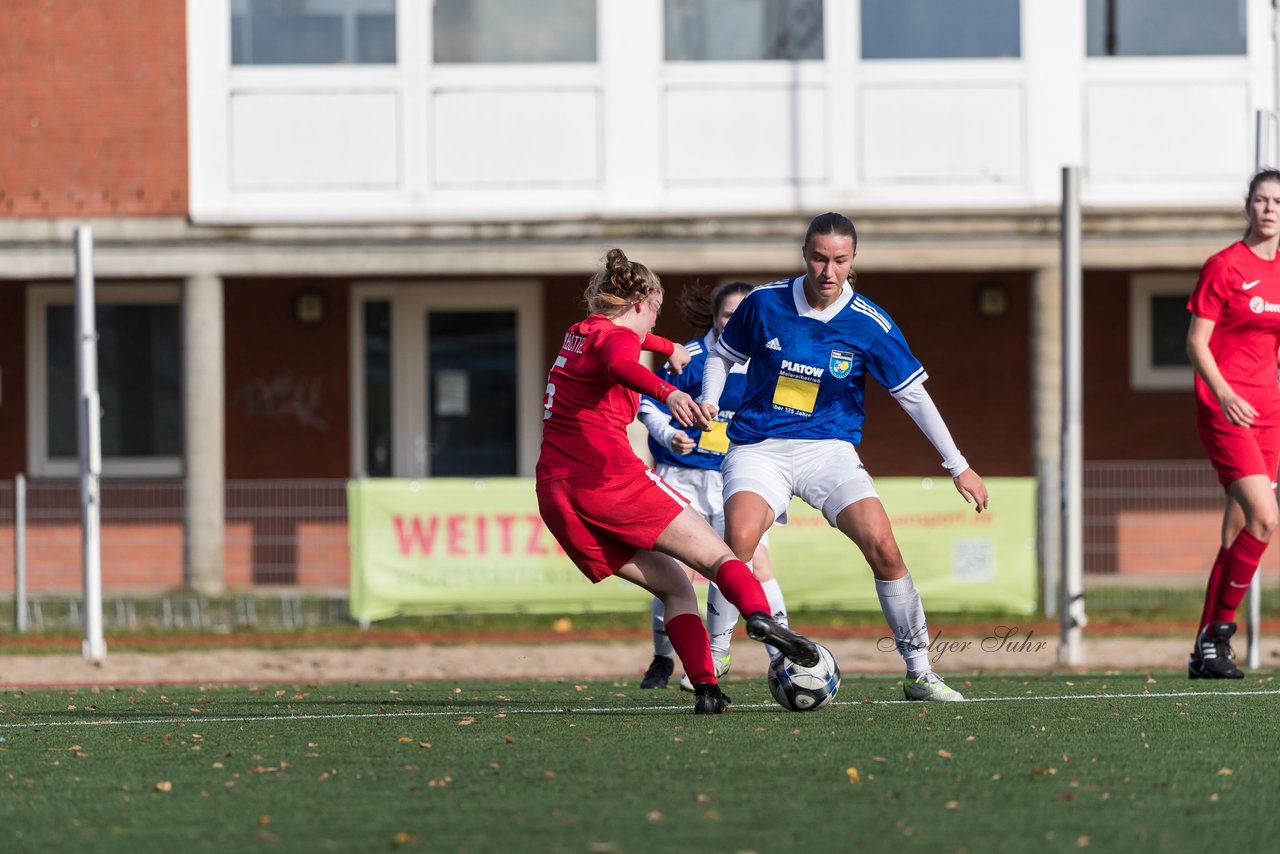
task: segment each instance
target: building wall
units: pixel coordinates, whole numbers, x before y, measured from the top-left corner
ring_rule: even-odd
[[[185,0],[10,0],[0,5],[0,150],[0,215],[13,217],[185,215],[188,205],[185,22]]]
[[[1166,391],[1133,390],[1130,380],[1130,330],[1129,271],[1091,271],[1084,275],[1084,348],[1083,399],[1085,425],[1084,457],[1089,460],[1132,460],[1199,459],[1205,456],[1195,428],[1195,406],[1190,383],[1185,389]]]
[[[226,436],[226,478],[343,478],[350,475],[350,401],[349,304],[347,282],[316,280],[277,279],[273,280],[232,280],[225,282]],[[321,293],[327,306],[322,321],[302,325],[293,315],[293,298],[306,288]]]

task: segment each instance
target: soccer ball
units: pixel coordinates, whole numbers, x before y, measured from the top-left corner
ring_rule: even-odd
[[[831,651],[821,644],[817,644],[820,658],[818,663],[811,667],[804,667],[781,655],[775,656],[769,666],[768,685],[775,700],[786,710],[801,712],[814,711],[830,703],[837,693],[840,685],[840,671]]]

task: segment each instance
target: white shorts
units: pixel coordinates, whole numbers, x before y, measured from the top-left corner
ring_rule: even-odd
[[[757,443],[744,445],[732,444],[721,466],[724,499],[740,491],[751,492],[761,496],[774,511],[776,523],[784,523],[789,502],[794,495],[821,512],[833,528],[839,513],[846,507],[863,499],[877,497],[873,481],[865,469],[853,445],[843,440],[808,440],[768,439]]]
[[[656,471],[667,483],[675,488],[687,498],[690,504],[711,526],[722,540],[725,533],[724,500],[725,496],[721,471],[666,464],[656,466]],[[768,546],[768,531],[761,538],[761,545]]]
[[[724,537],[724,501],[722,476],[719,470],[662,464],[656,467],[656,471],[667,483],[675,488],[689,500],[690,506],[700,514],[713,528],[720,537]]]

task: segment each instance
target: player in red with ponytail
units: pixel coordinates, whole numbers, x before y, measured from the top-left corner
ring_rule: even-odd
[[[1187,351],[1194,370],[1198,433],[1226,493],[1221,546],[1210,573],[1199,629],[1188,663],[1189,678],[1236,679],[1244,677],[1234,662],[1230,641],[1236,630],[1235,614],[1280,519],[1275,493],[1280,449],[1280,385],[1277,381],[1277,355],[1280,339],[1280,172],[1269,169],[1254,174],[1244,203],[1248,227],[1243,238],[1207,260],[1187,305],[1192,314],[1187,339]]]
[[[663,600],[668,635],[695,688],[695,714],[718,714],[730,705],[718,686],[705,629],[692,585],[674,557],[717,584],[724,596],[747,617],[748,636],[777,648],[789,658],[808,667],[819,660],[815,644],[771,619],[766,595],[746,564],[739,560],[681,494],[650,470],[631,448],[625,429],[636,416],[641,392],[663,402],[683,425],[709,426],[691,396],[664,382],[638,362],[641,349],[662,353],[677,371],[690,361],[688,351],[650,332],[662,307],[663,293],[659,278],[643,265],[630,261],[619,248],[609,251],[604,268],[592,277],[585,295],[590,316],[569,328],[548,378],[544,408],[544,435],[536,473],[536,489],[541,516],[574,564],[594,583],[616,574]]]

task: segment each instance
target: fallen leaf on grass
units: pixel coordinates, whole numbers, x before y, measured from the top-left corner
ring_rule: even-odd
[[[422,840],[419,836],[402,831],[395,834],[392,841],[393,847],[398,847],[409,844],[416,844]]]
[[[651,823],[656,823],[662,821],[664,817],[661,811],[653,810],[646,814],[645,819]]]
[[[458,724],[460,726],[464,726],[469,725],[474,723],[476,719],[470,716],[468,716],[461,719]]]
[[[861,775],[856,767],[850,767],[845,771],[850,783],[857,783],[861,782]]]
[[[952,758],[952,754],[948,751],[944,749],[938,749],[937,754],[940,758],[948,759]]]
[[[154,787],[155,791],[165,793],[172,791],[173,785],[171,781],[163,780],[156,783]]]
[[[1216,772],[1218,776],[1229,776],[1233,774],[1232,769],[1224,767]]]

